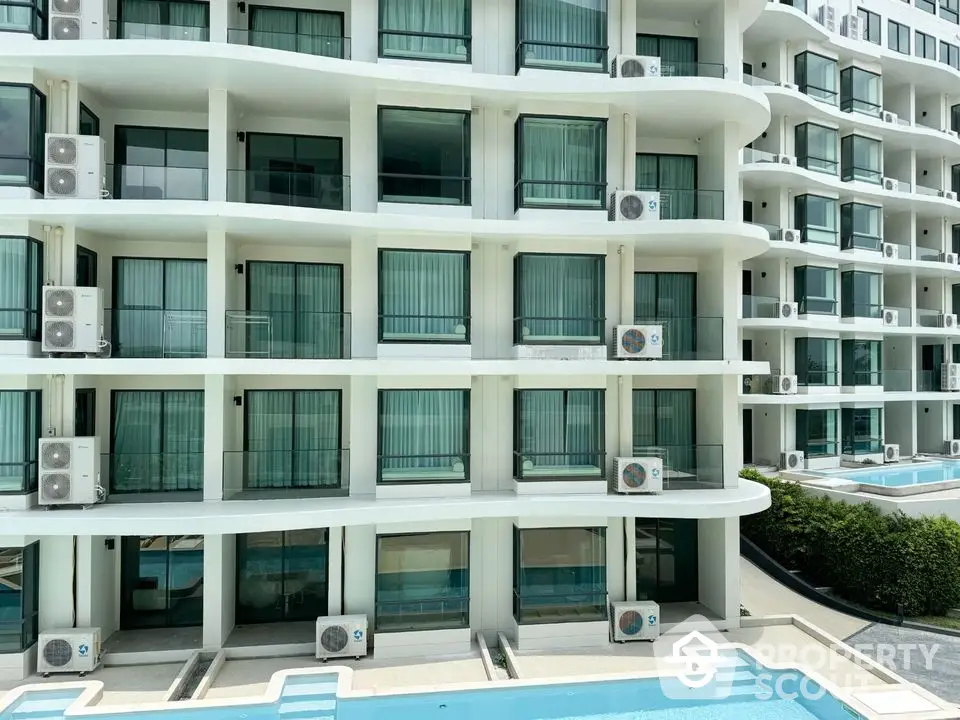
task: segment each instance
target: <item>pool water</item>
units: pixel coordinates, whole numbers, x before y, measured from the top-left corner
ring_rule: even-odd
[[[902,466],[864,470],[847,470],[824,473],[814,473],[836,478],[840,478],[863,484],[891,487],[902,487],[927,484],[960,479],[960,462],[948,461],[933,461]]]

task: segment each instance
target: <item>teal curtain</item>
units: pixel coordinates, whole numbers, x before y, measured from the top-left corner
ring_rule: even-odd
[[[524,117],[519,120],[520,124],[522,201],[524,206],[556,206],[593,208],[603,199],[606,161],[606,126],[603,120],[581,119],[569,119],[554,117]]]
[[[670,390],[633,390],[633,453],[639,457],[653,456],[663,458],[667,474],[680,473],[696,476],[698,460],[696,444],[696,391],[692,389]]]
[[[381,57],[418,58],[466,62],[468,54],[467,48],[470,32],[470,0],[380,0]]]
[[[287,391],[264,391],[247,391],[245,402],[245,487],[249,489],[280,488],[334,488],[340,486],[341,430],[341,393],[335,390]]]
[[[147,259],[143,258],[115,258],[114,303],[112,322],[112,354],[119,357],[204,357],[206,353],[206,260]]]
[[[602,475],[605,431],[603,390],[524,390],[519,392],[516,451],[519,455],[520,469],[523,477],[535,477],[543,472],[553,475]]]
[[[517,343],[558,341],[568,343],[573,341],[595,343],[601,341],[604,325],[605,284],[604,279],[605,256],[579,255],[519,254],[516,258],[515,281],[517,285],[516,295]]]
[[[662,346],[664,359],[681,360],[697,359],[697,334],[699,321],[697,315],[697,273],[661,273],[639,272],[634,275],[635,308],[634,319],[637,324],[659,324],[663,326]]]
[[[32,238],[16,237],[0,237],[0,338],[39,340],[39,309],[42,279],[42,245]]]
[[[121,0],[121,16],[122,20],[121,39],[152,39],[205,41],[209,39],[209,4],[204,2],[178,2],[171,0]]]
[[[696,38],[643,34],[638,34],[636,40],[636,55],[641,56],[659,57],[661,77],[695,76],[698,74],[698,39]]]
[[[40,391],[5,390],[0,392],[0,492],[20,493],[36,488],[37,476],[37,452],[40,423]]]
[[[343,310],[342,265],[258,262],[249,262],[247,274],[247,316],[248,322],[247,353],[259,357],[286,358],[339,358],[343,356],[345,328]]]
[[[344,58],[343,35],[343,18],[341,14],[303,10],[294,10],[282,8],[251,7],[250,34],[250,45],[322,56]]]
[[[386,342],[396,340],[436,342],[466,342],[469,321],[469,253],[396,250],[381,250],[379,274],[380,312],[380,340]]]
[[[112,401],[112,429],[110,491],[120,493],[191,491],[202,490],[203,483],[204,393],[200,391],[114,391]]]
[[[553,67],[560,66],[586,70],[604,69],[607,49],[607,21],[606,0],[581,0],[574,2],[559,0],[519,0],[520,41],[523,56],[520,60],[523,67]]]
[[[695,219],[697,215],[697,156],[685,155],[666,155],[641,153],[636,155],[636,190],[660,191],[660,219]]]
[[[380,395],[379,429],[380,481],[424,480],[431,479],[451,481],[466,479],[469,456],[468,437],[469,423],[468,390],[381,390]]]

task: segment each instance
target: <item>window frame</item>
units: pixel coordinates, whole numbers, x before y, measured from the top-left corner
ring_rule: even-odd
[[[794,131],[795,148],[797,152],[798,165],[805,169],[834,176],[839,176],[841,166],[839,129],[816,123],[817,122],[806,121],[795,126]],[[810,128],[831,133],[834,141],[835,159],[815,156],[810,154]],[[810,159],[814,161],[814,167],[810,167]],[[802,148],[803,154],[799,153]]]
[[[914,38],[914,55],[919,58],[932,61],[937,61],[938,42],[936,37],[915,29]]]
[[[960,24],[960,0],[939,0],[939,17],[954,24]]]
[[[841,318],[855,317],[860,318],[878,319],[882,318],[883,298],[883,274],[862,270],[845,270],[840,273],[840,285],[841,291],[840,314]],[[877,303],[856,302],[855,298],[857,281],[863,282],[865,278],[870,284],[877,283]],[[867,314],[862,314],[865,307]],[[849,288],[849,292],[844,291]]]
[[[895,52],[907,55],[911,55],[911,42],[910,27],[894,20],[888,18],[887,31],[887,48]]]
[[[863,34],[865,41],[878,45],[882,45],[882,27],[881,23],[882,19],[880,15],[863,7],[857,7],[857,14],[861,21],[861,24],[864,30]]]
[[[840,110],[847,112],[856,112],[878,118],[882,116],[882,75],[853,65],[840,70]],[[858,73],[869,76],[871,80],[877,83],[880,90],[877,103],[857,97],[855,78]],[[844,91],[849,90],[849,95]]]
[[[202,187],[202,197],[171,197],[171,199],[209,200],[209,167],[210,163],[209,146],[209,133],[207,129],[132,125],[115,125],[114,130],[114,141],[113,188],[113,199],[124,199],[121,190],[124,186],[125,168],[141,168],[162,169],[164,180],[164,199],[168,199],[166,190],[168,171],[172,169],[181,170],[189,170],[199,174]],[[164,137],[163,149],[164,157],[164,165],[135,165],[127,162],[127,153],[130,145],[124,132],[141,130],[162,132]],[[202,166],[173,166],[168,164],[168,157],[170,150],[169,136],[170,132],[187,133],[198,136],[202,133],[205,143],[204,162]],[[111,170],[108,164],[107,171]]]
[[[18,463],[10,463],[15,467],[23,467],[23,478],[19,489],[5,491],[0,488],[0,496],[24,495],[36,491],[38,487],[39,465],[39,458],[38,441],[42,436],[42,390],[2,389],[0,395],[15,393],[24,396],[24,405],[25,413],[21,420],[24,431],[24,444],[22,448],[22,455],[25,461]],[[31,413],[33,417],[31,424]]]
[[[838,290],[838,272],[837,268],[805,264],[807,265],[794,266],[794,299],[799,305],[798,312],[802,315],[806,314],[819,315],[838,316],[839,309]],[[811,270],[826,272],[833,282],[828,283],[828,292],[832,292],[832,297],[828,295],[823,297],[811,296],[808,289],[807,274]],[[809,300],[813,300],[827,309],[821,310],[808,308]],[[800,276],[804,277],[801,284]]]
[[[840,411],[839,423],[840,427],[841,454],[854,456],[869,454],[879,454],[883,452],[883,433],[884,407],[873,407],[865,408],[843,407]],[[870,422],[875,415],[878,421],[879,436],[868,438],[866,447],[857,447],[856,425],[863,420],[865,414]]]
[[[78,115],[78,133],[82,136],[94,136],[99,137],[101,133],[101,123],[99,117],[94,113],[82,102],[80,101]],[[85,133],[82,129],[84,122],[88,122],[92,126],[91,131]]]
[[[20,83],[0,82],[0,88],[22,88],[27,91],[28,119],[27,135],[28,139],[28,150],[26,154],[3,153],[0,147],[0,160],[17,161],[25,162],[26,172],[26,182],[11,182],[0,180],[0,187],[28,187],[39,193],[43,192],[44,174],[45,142],[47,119],[47,96],[31,83]]]
[[[883,387],[882,373],[883,369],[883,340],[871,340],[859,338],[846,338],[841,340],[841,386],[848,387],[866,386],[871,387]],[[855,363],[857,346],[867,347],[870,356],[876,356],[877,364],[877,370],[857,370]]]
[[[932,15],[936,16],[937,12],[937,5],[935,0],[914,0],[914,7]]]
[[[700,75],[699,50],[699,38],[695,36],[675,35],[671,34],[643,33],[637,32],[636,39],[642,38],[653,39],[657,41],[658,49],[657,56],[661,58],[660,65],[660,77],[695,77]],[[694,49],[694,60],[690,63],[685,63],[693,65],[693,73],[683,72],[681,65],[679,73],[676,61],[664,60],[661,53],[660,42],[665,39],[691,41]],[[640,55],[643,53],[637,52],[636,54]]]
[[[837,60],[822,54],[808,50],[795,54],[794,59],[794,75],[799,91],[818,101],[835,106],[840,106],[840,75],[839,64]],[[832,66],[835,83],[835,89],[826,88],[811,84],[808,80],[808,60],[811,56]],[[811,93],[811,89],[818,92]]]
[[[882,242],[883,230],[883,210],[882,206],[856,201],[850,201],[840,205],[840,229],[841,250],[855,250],[859,249],[880,251]],[[855,219],[857,215],[855,211],[858,207],[868,209],[879,216],[878,233],[876,236],[857,231]],[[868,241],[865,245],[864,240]]]
[[[30,29],[4,28],[2,33],[10,33],[29,34],[40,40],[48,39],[49,27],[49,18],[47,10],[47,3],[42,0],[0,0],[0,7],[27,8],[30,12]]]
[[[807,243],[834,246],[839,246],[838,207],[838,199],[813,193],[806,193],[794,196],[794,224],[801,233],[801,243]],[[812,226],[808,219],[811,200],[828,204],[832,207],[833,226]],[[829,240],[813,239],[829,235],[831,236]],[[817,234],[812,236],[811,231]]]
[[[797,449],[802,450],[807,458],[818,458],[837,457],[839,453],[840,417],[837,409],[817,408],[798,408],[795,414],[795,438]],[[812,413],[823,414],[824,424],[829,425],[826,421],[829,413],[833,413],[834,437],[815,441],[823,447],[823,452],[813,452],[809,451],[810,444],[809,419]],[[806,436],[801,438],[800,431],[801,425],[806,432]]]
[[[23,308],[0,308],[0,314],[22,312],[24,317],[23,332],[18,334],[0,334],[0,343],[9,340],[23,340],[39,342],[41,338],[42,310],[42,301],[44,281],[44,247],[41,241],[30,236],[10,235],[0,234],[0,242],[23,240],[25,245],[24,282]],[[32,289],[34,297],[30,297]]]
[[[259,191],[256,186],[259,175],[285,172],[290,178],[291,191],[286,192],[287,206],[310,207],[339,210],[347,209],[343,167],[344,149],[344,138],[336,135],[307,135],[265,132],[246,132],[244,143],[244,164],[246,180],[246,190],[244,201],[250,203],[257,202],[273,205],[284,205],[284,203],[267,203],[255,198],[253,193]],[[251,148],[256,138],[270,138],[273,137],[290,138],[293,144],[293,157],[291,163],[295,168],[300,162],[297,156],[297,139],[334,141],[337,148],[337,159],[335,172],[328,175],[321,173],[301,173],[295,169],[288,171],[261,170],[253,167]],[[339,202],[326,204],[318,197],[319,202],[315,204],[301,204],[293,202],[294,199],[309,197],[292,191],[293,182],[298,175],[309,177],[311,181],[325,177],[338,178],[340,182],[340,195]],[[275,162],[287,162],[288,158],[276,158]],[[268,10],[287,10],[287,8],[279,8],[267,7]],[[268,189],[271,196],[283,195]],[[318,183],[315,190],[320,191],[322,183]],[[292,12],[302,12],[300,9]]]
[[[341,11],[322,9],[261,5],[247,5],[246,38],[255,39],[254,34],[262,31],[253,29],[254,18],[258,11],[279,11],[296,15],[296,31],[290,34],[298,37],[315,38],[334,37],[332,36],[316,36],[300,32],[299,22],[301,13],[307,13],[315,15],[324,15],[338,17],[340,22],[339,49],[339,55],[316,55],[320,57],[329,57],[344,59],[348,54],[345,34],[346,30],[346,20],[345,13]],[[251,41],[248,41],[250,45],[262,48]]]
[[[377,11],[378,18],[377,31],[377,46],[378,58],[419,62],[437,62],[464,65],[472,64],[472,22],[473,0],[464,0],[464,26],[465,34],[446,34],[421,31],[395,30],[384,29],[384,5],[383,0],[379,0]],[[466,52],[463,59],[455,59],[426,54],[420,55],[412,54],[408,55],[392,54],[385,54],[384,47],[384,35],[391,36],[414,37],[436,39],[461,40],[465,46]]]
[[[40,558],[39,540],[19,547],[2,547],[5,557],[10,557],[8,550],[19,551],[19,566],[21,570],[21,584],[18,596],[18,618],[7,621],[0,620],[0,627],[19,627],[19,644],[6,648],[0,645],[0,657],[10,654],[22,653],[30,649],[37,642],[39,635]]]
[[[794,339],[795,367],[799,386],[812,387],[840,387],[840,341],[836,338],[829,338],[814,336],[799,336]],[[815,355],[814,362],[822,361],[825,366],[821,369],[811,369],[809,366],[811,355]],[[832,369],[830,365],[831,353],[833,361]],[[819,350],[814,353],[810,350]]]
[[[537,42],[525,39],[524,14],[523,4],[526,0],[515,0],[514,15],[515,21],[515,74],[520,72],[521,68],[529,68],[533,69],[598,73],[607,73],[609,69],[609,25],[610,21],[609,12],[609,5],[607,0],[603,0],[603,21],[601,27],[603,35],[603,45],[558,44],[547,42]],[[581,66],[565,66],[561,64],[528,64],[524,47],[527,45],[561,47],[586,50],[596,50],[600,56],[599,66],[595,69]]]
[[[882,141],[854,132],[840,137],[841,172],[840,179],[844,182],[854,181],[880,185],[883,180],[883,162],[884,158]],[[858,143],[869,143],[878,148],[877,156],[878,168],[861,167],[855,164],[856,152],[858,148]]]
[[[169,4],[164,0],[146,0],[157,5],[161,10],[160,23],[129,23],[133,25],[156,27],[188,27],[207,31],[201,41],[209,41],[211,25],[211,9],[209,3],[202,0],[176,0],[177,3],[205,6],[205,25],[197,26],[182,26],[174,25],[169,22]],[[126,22],[123,17],[124,0],[118,0],[116,11],[117,15],[116,19],[117,37],[121,39],[127,39],[126,31]]]

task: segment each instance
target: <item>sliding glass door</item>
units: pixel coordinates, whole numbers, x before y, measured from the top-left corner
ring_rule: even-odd
[[[663,359],[680,360],[690,360],[697,359],[699,320],[697,316],[697,273],[662,273],[640,272],[634,274],[635,308],[635,322],[639,324],[659,324],[663,326]]]
[[[248,133],[246,137],[247,202],[280,205],[340,210],[344,208],[343,175],[343,140],[339,137],[303,136],[257,133]]]
[[[694,219],[698,217],[698,174],[697,169],[698,157],[694,155],[675,155],[639,153],[636,157],[636,190],[660,191],[660,219]]]
[[[344,18],[343,13],[255,6],[250,8],[250,25],[249,44],[255,46],[336,58],[344,58]]]
[[[655,519],[637,518],[635,527],[636,545],[636,596],[638,600],[652,600],[659,603],[699,602],[698,545],[698,519]]]
[[[181,535],[177,536],[137,536],[121,538],[121,577],[120,630],[201,626],[203,622],[203,535]]]
[[[118,38],[139,40],[146,39],[209,41],[209,3],[178,0],[120,0],[118,12]]]

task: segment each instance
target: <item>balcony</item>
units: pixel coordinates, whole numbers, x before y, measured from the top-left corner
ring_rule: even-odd
[[[660,220],[669,220],[703,219],[720,220],[724,219],[724,204],[723,191],[712,190],[658,189],[650,189],[660,193]]]
[[[855,456],[860,455],[868,455],[881,454],[883,451],[883,438],[878,436],[858,436],[851,438],[844,438],[842,442],[842,454]]]
[[[883,370],[858,370],[850,368],[845,368],[841,373],[841,384],[845,387],[872,387],[880,391],[886,390],[883,384],[885,377]]]
[[[797,370],[798,386],[805,387],[839,387],[839,372],[835,369],[803,368],[798,366]]]
[[[934,310],[918,308],[916,311],[916,326],[923,328],[943,328],[941,319],[944,313],[939,310]]]
[[[135,165],[108,165],[106,167],[106,181],[111,189],[109,196],[114,199],[151,200],[197,200],[206,201],[208,197],[208,169],[204,168],[147,166]]]
[[[592,345],[604,345],[605,318],[563,317],[516,317],[513,321],[514,332],[513,345],[571,345],[575,346]]]
[[[0,462],[0,495],[7,494],[23,494],[35,491],[38,485],[38,465],[36,461],[26,462]]]
[[[779,298],[766,296],[750,295],[744,295],[741,297],[742,311],[742,319],[776,319],[780,317],[780,308],[781,302]]]
[[[608,46],[559,42],[532,41],[520,40],[515,51],[515,65],[517,73],[522,68],[606,73],[608,69]]]
[[[723,319],[718,317],[648,317],[636,318],[635,325],[662,325],[662,359],[676,361],[715,360],[723,360]]]
[[[123,21],[110,21],[110,38],[114,39],[135,40],[164,40],[197,41],[205,42],[210,40],[209,27],[185,25],[131,22]]]
[[[250,492],[250,497],[260,498],[273,493],[280,495],[288,491],[300,491],[310,494],[344,494],[348,489],[349,453],[347,449],[330,448],[303,450],[262,450],[228,451],[224,453],[224,491],[225,499]]]
[[[418,484],[457,483],[470,482],[470,453],[455,453],[453,454],[380,454],[377,458],[377,483],[381,485],[408,484]]]
[[[202,491],[204,470],[204,452],[171,452],[169,453],[114,453],[102,455],[101,472],[106,474],[105,484],[111,494],[194,493]]]
[[[331,210],[350,210],[349,176],[298,172],[241,170],[227,170],[227,201],[232,202],[250,203]]]
[[[378,318],[378,343],[469,344],[471,336],[471,320],[469,315],[415,315],[381,314]]]
[[[227,43],[280,50],[297,53],[331,58],[350,59],[350,38],[338,36],[242,29],[227,29]]]
[[[225,320],[225,355],[230,358],[289,359],[345,359],[350,357],[350,317],[349,313],[275,310],[240,310],[227,312]]]
[[[724,485],[723,446],[718,444],[703,445],[634,446],[633,451],[634,457],[660,457],[663,462],[663,490],[706,489],[722,489]]]
[[[939,370],[935,371],[931,370],[917,370],[917,392],[941,392],[941,373]]]
[[[429,621],[431,627],[451,628],[469,627],[470,617],[469,611],[470,598],[456,598],[432,599],[418,601],[404,600],[391,601],[376,600],[375,607],[376,632],[398,632],[423,630],[425,622]]]
[[[171,358],[175,357],[202,358],[207,355],[207,319],[205,310],[169,310],[153,308],[106,309],[104,319],[104,327],[110,347],[110,356],[122,358]]]
[[[938,249],[934,249],[923,247],[918,245],[916,249],[916,260],[928,262],[942,262],[942,252]]]
[[[562,452],[555,453],[531,452],[513,452],[513,466],[514,478],[519,481],[552,481],[575,480],[594,480],[603,478],[605,466],[605,453],[587,451],[578,453]]]

